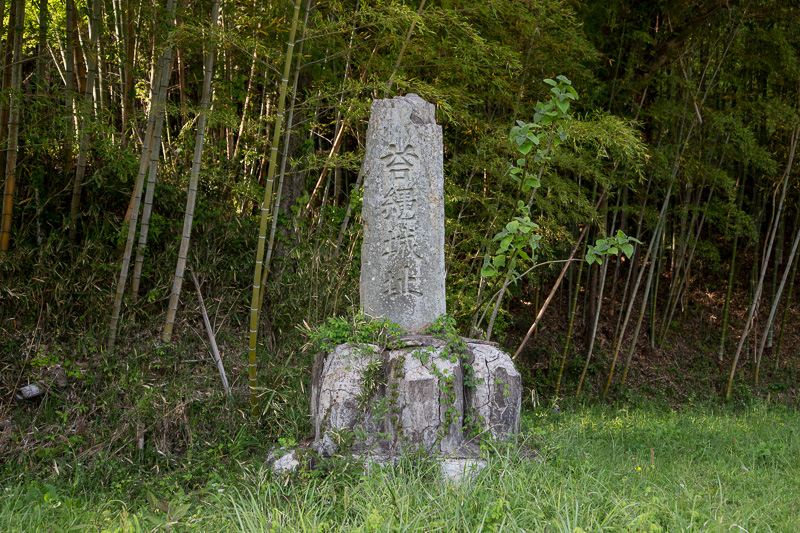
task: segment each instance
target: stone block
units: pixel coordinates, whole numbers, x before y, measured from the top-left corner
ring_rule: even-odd
[[[509,355],[494,346],[483,344],[467,343],[470,354],[469,361],[474,372],[474,387],[466,387],[466,407],[481,420],[480,425],[496,439],[504,439],[518,433],[522,394],[522,384],[521,377]]]

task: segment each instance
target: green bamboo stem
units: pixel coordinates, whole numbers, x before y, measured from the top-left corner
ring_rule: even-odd
[[[205,134],[207,113],[210,106],[211,94],[211,86],[216,48],[213,43],[205,55],[204,68],[204,77],[200,109],[197,119],[197,127],[193,159],[190,176],[182,235],[169,305],[164,329],[162,333],[162,342],[169,343],[171,340],[187,261],[192,229]],[[220,0],[215,0],[211,13],[211,24],[212,30],[218,26]]]
[[[264,288],[270,269],[274,248],[274,241],[282,196],[283,185],[285,177],[287,163],[289,159],[288,149],[293,126],[295,105],[300,75],[308,19],[310,11],[310,0],[306,1],[302,33],[298,56],[296,60],[291,103],[288,114],[283,143],[284,149],[273,211],[275,215],[271,219],[270,233],[261,280],[261,293],[259,299],[259,314],[263,306],[265,292]]]
[[[283,123],[283,117],[293,52],[295,44],[295,36],[299,18],[300,6],[300,0],[295,0],[292,20],[288,42],[275,125],[273,135],[269,167],[264,198],[261,209],[261,216],[253,280],[253,288],[251,302],[249,328],[249,345],[248,349],[250,401],[253,413],[257,413],[258,400],[256,389],[256,354],[258,330],[259,308],[259,302],[261,290],[261,281],[268,221],[270,214],[275,215],[271,210],[273,198],[273,191],[278,151]]]

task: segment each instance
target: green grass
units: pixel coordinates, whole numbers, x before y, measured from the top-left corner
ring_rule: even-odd
[[[68,530],[78,527],[109,531],[189,530],[204,531],[561,531],[797,531],[800,527],[800,415],[795,409],[758,403],[738,411],[694,408],[681,412],[645,408],[636,410],[566,406],[558,413],[545,410],[524,413],[522,441],[539,451],[540,460],[534,460],[510,447],[500,447],[489,459],[487,467],[470,483],[455,487],[439,480],[432,464],[420,458],[410,459],[395,468],[376,468],[367,474],[357,463],[336,460],[324,470],[274,478],[260,465],[263,453],[235,462],[236,468],[203,467],[191,484],[186,482],[190,466],[150,473],[151,478],[138,477],[139,490],[111,483],[91,489],[91,483],[72,468],[48,469],[49,475],[26,476],[24,472],[2,476],[0,487],[0,531]],[[132,471],[138,467],[123,461],[117,468]]]

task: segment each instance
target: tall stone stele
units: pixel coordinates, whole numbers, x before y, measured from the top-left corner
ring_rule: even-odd
[[[506,438],[518,432],[521,400],[521,378],[509,356],[490,343],[450,337],[446,340],[421,333],[446,312],[444,250],[443,144],[441,127],[435,124],[434,107],[413,93],[403,97],[373,101],[364,162],[363,232],[360,302],[365,314],[401,325],[408,334],[385,346],[344,344],[315,356],[311,398],[311,413],[315,429],[315,449],[324,456],[335,452],[343,434],[361,435],[352,448],[391,457],[407,447],[422,447],[429,451],[463,457],[474,453],[476,438]]]
[[[375,100],[372,105],[364,158],[363,231],[360,288],[360,305],[368,316],[388,319],[400,325],[409,333],[420,333],[446,311],[444,249],[443,143],[441,126],[435,123],[435,107],[415,94],[402,97]]]

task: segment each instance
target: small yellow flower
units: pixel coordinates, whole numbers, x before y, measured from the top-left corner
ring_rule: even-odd
[[[642,469],[641,466],[637,467],[638,472],[639,471],[643,470]]]

